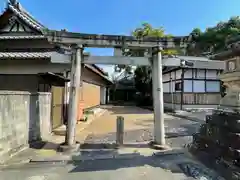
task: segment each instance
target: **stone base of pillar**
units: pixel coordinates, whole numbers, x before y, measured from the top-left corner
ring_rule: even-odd
[[[160,145],[153,141],[152,140],[149,144],[149,145],[152,149],[166,151],[172,150],[172,148],[170,146],[166,145]]]
[[[74,145],[70,146],[64,143],[59,146],[58,151],[60,152],[67,153],[71,153],[79,151],[80,147],[80,143],[78,142],[77,141]]]

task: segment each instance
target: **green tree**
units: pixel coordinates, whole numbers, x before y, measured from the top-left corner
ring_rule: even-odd
[[[162,37],[169,38],[173,36],[170,34],[165,34],[163,27],[155,28],[154,28],[148,23],[143,23],[140,27],[136,28],[131,34],[132,35],[138,39],[140,39],[146,37],[151,37],[162,38]],[[146,50],[140,49],[142,50],[136,49],[132,49],[130,50],[125,48],[123,54],[126,56],[143,57],[146,52]],[[174,55],[178,54],[182,52],[181,49],[164,49],[163,51],[163,55]],[[118,69],[120,71],[124,69],[126,72],[127,73],[132,71],[132,70],[131,66],[121,65],[120,65],[115,68]]]
[[[152,75],[151,77],[152,72],[151,67],[143,66],[138,66],[135,70],[134,74],[135,86],[138,92],[140,92],[142,98],[146,97],[146,96],[151,98],[152,92]],[[163,27],[156,28],[152,27],[149,23],[143,23],[141,27],[135,29],[132,33],[132,35],[139,39],[146,37],[151,37],[162,38],[162,37],[169,38],[173,36],[170,34],[166,34]],[[133,50],[127,50],[124,52],[126,56],[136,56],[134,57],[144,56],[144,55],[146,51],[144,50],[135,49]],[[176,55],[182,52],[181,51],[180,49],[164,49],[163,51],[163,55]],[[123,68],[128,70],[129,72],[131,68],[128,68],[131,66],[124,66]]]
[[[134,73],[135,88],[139,91],[137,92],[141,92],[142,95],[145,96],[149,94],[151,94],[152,86],[152,79],[151,68],[146,66],[140,66],[138,67],[137,67]]]
[[[201,29],[195,28],[190,34],[191,40],[187,48],[187,54],[190,55],[200,56],[204,54],[212,54],[217,53],[225,49],[227,41],[228,43],[230,39],[233,39],[240,34],[240,20],[239,16],[233,16],[235,17],[231,17],[228,21],[224,22],[219,22],[216,26],[208,28],[204,31],[199,30]]]

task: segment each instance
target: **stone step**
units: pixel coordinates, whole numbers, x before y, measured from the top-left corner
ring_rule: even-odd
[[[53,133],[56,135],[61,136],[65,136],[66,132],[66,125],[63,125],[53,130]]]

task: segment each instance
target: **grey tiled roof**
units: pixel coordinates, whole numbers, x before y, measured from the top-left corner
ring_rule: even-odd
[[[0,40],[9,39],[43,39],[46,37],[42,35],[36,35],[22,36],[11,36],[13,35],[9,36],[3,36],[5,35],[1,36],[0,35]]]
[[[14,12],[16,16],[17,16],[25,22],[30,26],[40,31],[46,28],[40,23],[33,18],[28,12],[24,10],[20,3],[13,4],[9,3],[8,6],[8,8]]]
[[[0,52],[0,59],[10,58],[11,59],[28,59],[43,58],[51,58],[52,52]]]

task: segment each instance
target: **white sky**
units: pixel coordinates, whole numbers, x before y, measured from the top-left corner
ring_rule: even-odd
[[[113,49],[111,48],[87,48],[83,51],[88,52],[92,55],[101,56],[113,56]],[[106,72],[108,72],[109,76],[110,80],[114,74],[114,76],[118,76],[121,74],[116,72],[115,73],[114,66],[115,65],[111,65],[95,64],[101,68]],[[137,67],[133,67],[133,71],[135,68]]]
[[[113,49],[109,48],[87,48],[86,47],[85,52],[89,52],[92,54],[90,55],[106,56],[113,56]],[[112,76],[112,74],[117,75],[120,73],[115,73],[114,70],[114,65],[109,65],[95,64],[101,68],[103,68],[104,71],[108,72],[109,76],[110,79]]]

